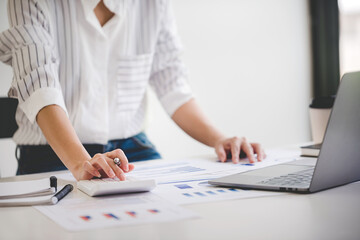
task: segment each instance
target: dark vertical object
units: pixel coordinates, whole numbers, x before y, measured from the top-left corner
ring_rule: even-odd
[[[17,99],[2,97],[0,97],[0,138],[11,138],[15,132],[18,128],[18,126],[15,119],[15,115],[18,103]]]
[[[330,96],[336,94],[340,79],[339,52],[339,17],[338,0],[309,0],[311,19],[312,50],[313,72],[313,77],[314,97]]]

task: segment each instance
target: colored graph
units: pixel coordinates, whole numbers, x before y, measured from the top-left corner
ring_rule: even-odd
[[[148,212],[155,214],[159,213],[160,211],[157,209],[149,209]]]
[[[182,189],[193,188],[187,184],[176,184],[178,185],[173,185],[176,187],[180,189]]]
[[[205,169],[200,167],[192,166],[187,162],[182,162],[178,163],[166,164],[161,164],[153,166],[140,167],[133,171],[133,175],[134,174],[139,178],[150,177],[152,178],[167,177],[170,175],[180,175],[197,172],[205,171]]]
[[[212,191],[207,191],[205,192],[211,195],[216,195],[216,193]]]
[[[141,218],[141,216],[146,216],[142,213],[152,214],[150,215],[155,215],[163,213],[165,211],[160,210],[160,208],[148,208],[146,209],[142,209],[138,211],[117,211],[116,214],[114,213],[109,212],[101,213],[101,215],[95,214],[91,216],[89,215],[82,215],[78,217],[84,221],[82,222],[87,222],[91,223],[90,220],[93,220],[100,221],[105,218],[111,220],[121,221],[126,219],[125,215],[127,215],[135,219]]]
[[[227,189],[230,191],[235,192],[239,191],[236,189]]]
[[[207,195],[201,192],[195,192],[193,193],[199,196],[202,196],[203,197]]]
[[[214,190],[200,191],[192,192],[182,193],[183,196],[190,197],[205,197],[217,195],[224,194],[231,192],[240,192],[238,191],[240,190],[231,188],[232,189],[220,189]]]
[[[120,220],[120,218],[115,215],[111,213],[106,213],[102,214],[107,218],[109,219],[113,219]]]
[[[132,217],[136,217],[137,213],[134,211],[126,211],[126,214]]]
[[[82,220],[87,221],[91,220],[91,216],[80,216],[80,217]]]

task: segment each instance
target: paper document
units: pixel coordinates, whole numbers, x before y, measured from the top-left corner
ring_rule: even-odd
[[[29,197],[22,198],[6,199],[0,199],[0,207],[19,206],[28,206],[44,204],[53,204],[52,201],[53,195],[49,195],[45,196]]]
[[[153,193],[158,195],[162,198],[174,203],[182,205],[183,204],[187,204],[209,202],[249,198],[268,196],[278,195],[286,193],[260,191],[250,190],[245,190],[234,188],[228,188],[216,187],[211,185],[206,181],[193,181],[189,182],[159,185],[153,192]]]
[[[60,180],[64,180],[62,181],[73,183],[73,182],[76,183],[77,181],[74,176],[73,176],[71,172],[67,172],[67,173],[56,174],[55,176]]]
[[[203,158],[180,160],[158,160],[135,163],[135,170],[127,174],[127,176],[133,176],[139,179],[155,179],[159,185],[165,184],[201,180],[208,180],[236,173],[244,172],[261,168],[294,160],[299,156],[299,151],[269,151],[265,160],[261,162],[257,162],[250,164],[247,159],[241,159],[238,164],[233,164],[232,162],[220,163],[219,161]]]
[[[215,187],[206,183],[208,180],[228,175],[257,169],[298,159],[300,151],[295,151],[273,150],[267,152],[267,158],[263,161],[250,164],[247,159],[241,159],[237,165],[231,162],[221,163],[213,159],[201,158],[193,159],[167,160],[158,160],[139,162],[135,162],[135,170],[127,175],[135,177],[139,179],[155,179],[158,185],[152,192],[156,194],[160,197],[168,201],[178,204],[186,204],[226,200],[285,194],[285,193],[262,191],[255,191]],[[68,176],[57,176],[59,178],[68,178]]]
[[[247,159],[241,159],[237,165],[231,162],[223,163],[214,160],[206,159],[194,159],[174,161],[164,160],[159,160],[155,162],[144,162],[136,166],[134,172],[130,175],[140,178],[153,178],[157,180],[158,186],[152,192],[164,199],[177,204],[186,204],[226,200],[285,194],[285,193],[252,190],[254,191],[231,188],[222,188],[213,186],[208,184],[208,180],[232,174],[244,172],[295,160],[299,157],[299,151],[278,151],[274,150],[267,153],[267,158],[263,161],[250,164]]]
[[[122,226],[136,224],[152,223],[187,219],[197,216],[186,209],[180,207],[172,204],[186,204],[207,202],[285,194],[276,192],[256,191],[244,190],[232,188],[215,187],[208,184],[208,180],[236,173],[244,172],[264,167],[291,161],[297,159],[299,155],[299,151],[268,151],[266,159],[262,162],[258,162],[250,164],[247,159],[242,159],[237,165],[231,162],[221,163],[213,159],[205,159],[158,160],[138,162],[135,163],[135,170],[127,175],[135,177],[139,179],[155,179],[159,185],[150,193],[143,193],[127,195],[117,195],[95,198],[64,199],[58,205],[52,206],[39,206],[35,208],[40,211],[66,229],[72,231],[115,226]],[[56,177],[63,179],[72,180],[71,174],[64,174]]]
[[[109,227],[122,226],[138,224],[164,222],[187,219],[197,217],[197,215],[184,208],[166,202],[157,196],[151,193],[142,193],[138,194],[110,196],[97,198],[64,199],[56,205],[50,206],[39,206],[34,207],[67,230],[72,231],[86,230]]]
[[[55,193],[55,188],[51,187],[50,186],[50,179],[48,178],[43,178],[45,179],[33,180],[26,181],[8,182],[0,182],[0,199],[12,198],[21,197],[31,196],[31,197],[44,195],[48,195],[54,193]]]
[[[180,179],[191,179],[196,176],[202,173],[205,173],[209,170],[203,164],[202,162],[197,162],[194,158],[189,160],[161,160],[149,161],[138,163],[134,163],[135,169],[131,172],[126,175],[133,176],[139,179],[156,179],[157,183],[159,184],[168,182],[169,180]]]

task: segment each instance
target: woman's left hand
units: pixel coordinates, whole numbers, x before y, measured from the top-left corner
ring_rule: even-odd
[[[215,145],[215,151],[221,162],[225,162],[227,160],[227,156],[231,153],[233,163],[238,163],[240,158],[240,152],[243,151],[248,158],[250,163],[254,163],[256,161],[262,161],[266,156],[264,150],[259,143],[251,143],[244,137],[238,138],[240,137],[234,137],[232,138],[223,138],[217,141]],[[257,157],[256,159],[254,155],[256,153]]]

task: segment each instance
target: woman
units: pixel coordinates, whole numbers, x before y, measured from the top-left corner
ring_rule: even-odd
[[[258,143],[250,143],[244,138],[227,138],[214,127],[201,112],[193,97],[186,79],[186,71],[179,57],[181,50],[170,2],[166,0],[111,0],[91,1],[51,0],[47,1],[25,0],[8,0],[8,10],[10,29],[0,34],[0,60],[13,67],[14,75],[9,95],[19,100],[16,118],[19,128],[13,137],[20,151],[18,174],[69,169],[77,180],[99,177],[117,177],[121,180],[125,180],[125,173],[130,171],[135,167],[127,162],[160,158],[159,154],[143,132],[143,123],[146,112],[146,89],[148,85],[152,87],[164,108],[174,121],[190,136],[206,145],[213,147],[222,162],[226,161],[227,155],[231,153],[233,162],[238,163],[241,149],[248,155],[250,162],[260,161],[266,156]],[[120,166],[114,162],[115,157],[121,160]],[[253,153],[257,153],[256,160]]]

